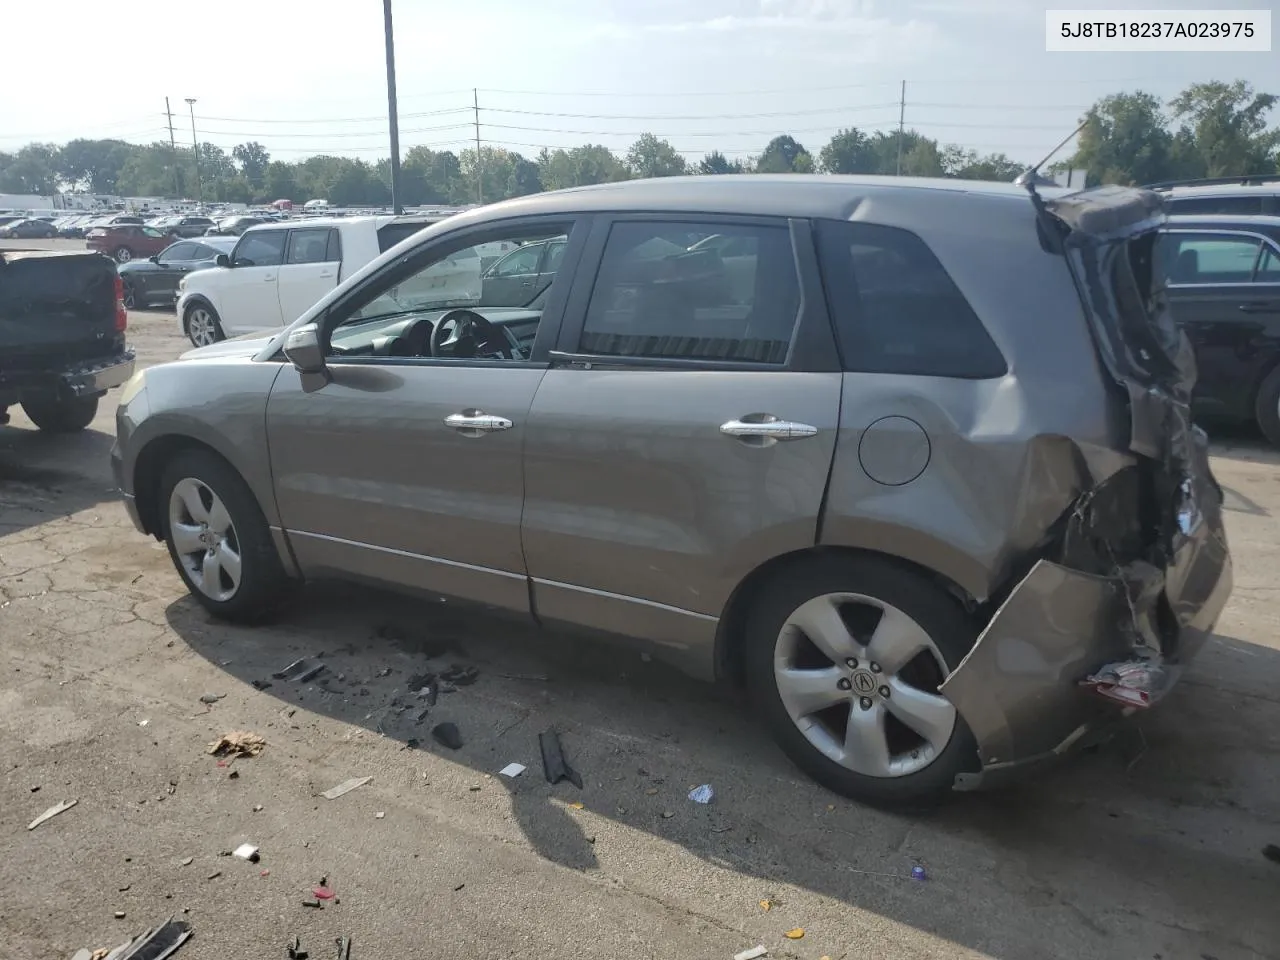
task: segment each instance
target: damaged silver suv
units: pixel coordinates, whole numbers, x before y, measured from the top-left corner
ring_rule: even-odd
[[[475,602],[543,623],[637,640],[693,675],[745,682],[755,708],[792,760],[831,789],[872,802],[899,803],[996,783],[1102,734],[1115,719],[1157,703],[1210,633],[1231,589],[1230,560],[1204,437],[1188,419],[1194,364],[1152,275],[1153,240],[1164,215],[1155,193],[1122,188],[1036,194],[1016,185],[883,178],[732,176],[638,181],[524,197],[450,218],[403,241],[331,292],[279,334],[203,347],[134,377],[120,403],[113,466],[137,528],[165,542],[187,587],[211,613],[242,622],[264,616],[300,581],[338,576]],[[458,253],[492,242],[532,243],[563,237],[559,263],[526,276],[523,296],[489,304],[479,288],[460,301],[437,276]]]

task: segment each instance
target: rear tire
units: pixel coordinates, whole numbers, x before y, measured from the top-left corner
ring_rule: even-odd
[[[28,418],[43,432],[59,434],[78,432],[88,427],[96,415],[98,407],[98,397],[87,397],[61,398],[53,396],[36,396],[23,398],[21,405]]]
[[[806,774],[833,791],[866,803],[899,809],[927,807],[947,797],[958,773],[978,769],[977,744],[964,721],[936,689],[959,664],[975,642],[975,633],[961,604],[925,576],[876,557],[851,556],[803,561],[784,570],[758,593],[747,616],[744,643],[745,674],[751,698],[783,751]],[[892,636],[905,629],[903,650],[923,642],[920,652],[895,665],[871,652],[898,650],[896,645],[873,647],[871,637]],[[810,636],[822,622],[851,642],[844,655],[828,656]],[[813,612],[814,629],[798,630],[797,621],[807,620],[802,608]],[[827,603],[836,610],[833,617],[823,619]],[[881,633],[880,625],[893,623],[894,628]],[[876,743],[862,755],[863,743]]]
[[[218,315],[212,306],[202,302],[195,302],[187,308],[184,318],[184,328],[190,341],[197,347],[207,346],[225,339]]]
[[[1262,433],[1273,446],[1280,447],[1280,365],[1267,375],[1261,383],[1255,403],[1255,416]]]
[[[122,245],[116,249],[113,256],[118,263],[127,263],[133,259],[133,254],[130,248]]]
[[[190,450],[180,453],[163,470],[160,481],[158,511],[162,519],[164,537],[176,569],[194,598],[213,615],[232,622],[250,623],[260,621],[275,611],[290,596],[292,583],[284,571],[261,508],[246,482],[228,463],[207,450]],[[205,563],[206,555],[215,555],[217,563],[211,566]]]
[[[136,289],[133,283],[125,280],[122,285],[122,300],[126,310],[131,310],[136,309],[139,305]]]

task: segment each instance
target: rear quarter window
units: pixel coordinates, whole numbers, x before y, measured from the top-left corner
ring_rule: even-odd
[[[911,231],[872,224],[820,221],[817,229],[822,272],[844,370],[853,372],[886,373],[971,379],[997,378],[1007,373],[1006,361],[973,309],[924,241]]]

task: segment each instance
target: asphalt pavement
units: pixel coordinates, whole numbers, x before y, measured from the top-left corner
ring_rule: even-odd
[[[18,411],[0,434],[0,883],[0,957],[65,960],[80,948],[112,947],[174,913],[196,932],[177,959],[282,958],[294,934],[313,958],[333,957],[335,937],[351,937],[351,958],[726,958],[762,943],[771,957],[828,958],[1280,958],[1279,868],[1262,850],[1280,841],[1280,647],[1276,601],[1280,563],[1280,457],[1246,434],[1217,441],[1213,466],[1226,491],[1237,588],[1214,638],[1169,700],[1114,742],[1011,792],[961,797],[932,816],[894,816],[834,796],[801,777],[770,742],[741,693],[695,683],[631,652],[460,609],[353,587],[310,588],[273,624],[250,629],[213,622],[185,593],[163,547],[133,531],[111,488],[108,460],[114,403],[106,401],[90,431],[66,438],[39,435]],[[171,313],[133,312],[129,332],[144,364],[171,359],[184,349]],[[537,734],[556,728],[584,789],[543,779]],[[477,681],[441,694],[424,718],[415,677],[452,666],[476,668]],[[219,765],[208,744],[233,730],[264,736],[262,753]],[[327,670],[304,683],[272,677],[298,657],[321,657]],[[455,751],[431,738],[433,725],[454,722],[464,743]],[[246,841],[261,848],[257,864],[223,855]],[[32,818],[68,799],[78,804],[30,831]],[[355,777],[373,779],[336,800],[320,794]],[[336,897],[304,907],[322,876]],[[705,807],[686,796],[701,783],[716,791]],[[498,774],[511,761],[528,767],[514,780]]]

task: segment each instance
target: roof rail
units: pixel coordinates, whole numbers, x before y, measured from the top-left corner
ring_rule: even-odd
[[[1145,189],[1156,190],[1169,189],[1174,187],[1187,186],[1254,185],[1272,183],[1280,183],[1280,174],[1261,174],[1233,177],[1211,178],[1198,178],[1164,181],[1144,185]]]

